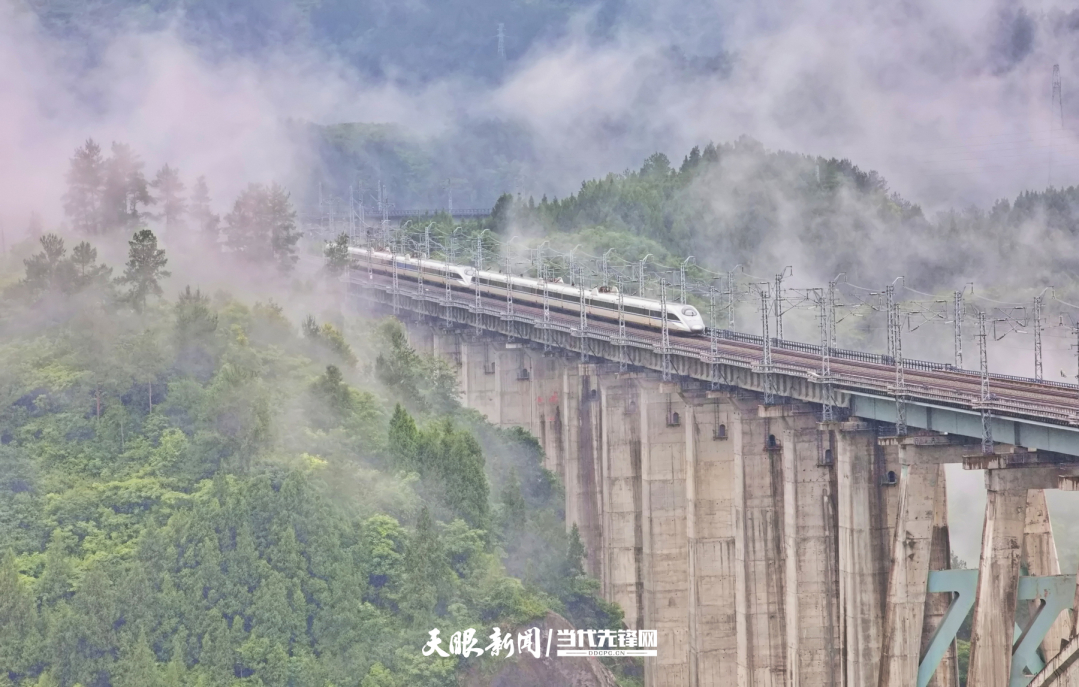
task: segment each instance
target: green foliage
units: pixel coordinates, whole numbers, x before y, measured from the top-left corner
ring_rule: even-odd
[[[305,338],[325,350],[331,351],[341,360],[351,367],[355,366],[358,361],[350,346],[345,339],[341,331],[329,323],[325,323],[320,327],[312,316],[308,316],[304,321],[301,326]]]
[[[957,658],[959,683],[960,687],[965,687],[969,670],[970,650],[970,640],[957,639],[956,644],[956,654]]]
[[[0,683],[62,687],[101,685],[163,685],[177,687],[226,684],[449,687],[457,684],[458,659],[424,659],[419,653],[429,630],[523,624],[553,609],[586,617],[602,606],[595,584],[563,581],[568,552],[560,488],[542,466],[539,445],[524,432],[493,429],[457,405],[453,369],[410,348],[399,324],[320,325],[311,317],[297,329],[275,302],[247,306],[187,286],[170,307],[148,306],[165,261],[151,233],[138,232],[123,282],[136,309],[82,296],[68,308],[64,297],[108,286],[92,246],[80,244],[69,258],[59,237],[48,238],[27,266],[27,283],[10,292],[0,329]],[[344,332],[367,329],[382,362],[362,367]]]
[[[220,217],[212,212],[208,186],[204,177],[200,176],[197,180],[187,204],[187,215],[195,224],[203,245],[215,251],[219,250],[219,229]]]
[[[187,205],[184,195],[185,187],[177,170],[166,164],[157,173],[154,180],[150,185],[158,195],[156,201],[161,210],[157,218],[162,221],[167,237],[172,237],[176,231],[182,228],[183,219],[187,210]]]
[[[93,286],[103,289],[107,288],[112,269],[97,263],[97,250],[85,241],[79,243],[74,249],[70,258],[66,257],[66,250],[63,239],[55,234],[49,233],[40,237],[39,241],[42,247],[42,251],[24,260],[25,276],[19,284],[22,290],[32,298],[38,298],[51,294],[73,295]]]
[[[401,405],[397,405],[390,423],[389,449],[397,466],[405,470],[417,472],[443,504],[455,515],[463,518],[477,528],[485,528],[488,523],[488,495],[489,489],[484,470],[484,458],[479,444],[470,432],[456,429],[450,420],[439,421],[424,429],[418,429],[414,421]]]
[[[150,229],[141,229],[134,234],[129,244],[129,255],[124,274],[117,280],[118,284],[125,285],[129,288],[123,298],[139,311],[144,307],[149,296],[161,296],[163,291],[158,280],[171,275],[164,268],[168,261],[164,250],[158,248],[157,239]]]
[[[325,264],[324,269],[327,274],[334,278],[339,278],[354,264],[349,252],[349,239],[348,234],[342,232],[334,241],[327,244],[324,249]]]
[[[209,297],[204,296],[198,288],[193,292],[188,285],[180,295],[174,308],[175,318],[174,342],[178,369],[202,379],[208,378],[214,367],[219,347],[214,336],[218,325],[218,315],[211,310]]]
[[[283,272],[290,271],[298,259],[296,245],[300,238],[296,222],[296,213],[292,206],[289,194],[284,188],[275,183],[267,187],[260,184],[250,184],[235,201],[232,211],[225,218],[225,234],[228,247],[246,261],[257,264],[275,264]]]
[[[398,320],[387,319],[380,324],[376,334],[382,349],[375,361],[376,376],[387,388],[393,390],[397,397],[423,411],[447,412],[456,408],[458,392],[455,373],[446,361],[432,356],[420,356],[408,343],[404,328]]]

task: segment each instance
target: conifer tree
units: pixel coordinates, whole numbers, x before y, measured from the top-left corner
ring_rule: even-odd
[[[158,280],[171,275],[164,268],[168,261],[164,250],[157,247],[157,238],[148,228],[136,232],[129,244],[129,258],[123,275],[118,279],[118,283],[128,287],[125,299],[137,310],[141,310],[145,305],[147,298],[151,295],[160,296],[163,292]]]
[[[219,231],[220,217],[211,211],[211,201],[205,176],[200,176],[196,181],[189,200],[187,210],[188,215],[194,223],[205,244],[216,251],[219,247],[220,232]]]
[[[326,260],[324,268],[328,275],[335,278],[339,278],[351,267],[353,262],[349,252],[349,237],[347,233],[342,233],[332,242],[326,245],[324,252]]]
[[[76,230],[88,234],[96,234],[102,230],[102,200],[105,183],[105,164],[100,146],[92,139],[87,139],[83,146],[77,149],[71,160],[67,178],[68,189],[64,197],[64,210]]]
[[[113,142],[110,157],[104,164],[104,187],[102,193],[102,225],[105,230],[118,229],[125,230],[138,225],[141,215],[139,207],[153,204],[154,200],[150,194],[148,184],[142,171],[144,164],[127,144]]]
[[[107,285],[112,272],[112,268],[102,264],[97,263],[97,250],[84,240],[74,247],[70,260],[71,270],[71,282],[67,291],[71,293],[81,291],[93,285]]]
[[[50,290],[56,287],[65,261],[66,250],[63,239],[57,235],[52,233],[42,236],[39,240],[42,247],[42,251],[24,260],[26,275],[21,284],[28,291],[33,294],[39,294]]]
[[[291,204],[290,195],[284,188],[275,183],[269,188],[266,200],[268,218],[270,223],[272,247],[274,259],[281,271],[286,273],[291,271],[298,259],[296,252],[296,245],[302,234],[298,231],[296,220],[297,215]]]
[[[178,171],[166,164],[157,172],[154,180],[150,185],[157,193],[156,202],[160,209],[158,217],[164,224],[165,236],[170,240],[176,239],[175,232],[181,228],[187,209],[187,205],[183,195],[185,190],[185,186],[180,178]]]

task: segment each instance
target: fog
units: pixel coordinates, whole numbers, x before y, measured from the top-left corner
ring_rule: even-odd
[[[0,221],[10,240],[24,230],[31,212],[41,212],[49,229],[62,225],[63,175],[72,151],[87,138],[130,143],[152,170],[167,162],[189,179],[205,174],[220,212],[248,182],[276,180],[300,190],[326,168],[290,127],[290,121],[395,123],[420,140],[456,137],[466,121],[511,121],[527,134],[529,153],[510,187],[482,189],[487,199],[504,191],[565,196],[587,178],[633,167],[658,149],[677,161],[693,146],[750,135],[768,147],[843,159],[880,172],[898,193],[932,211],[980,205],[1030,189],[1079,183],[1079,145],[1070,122],[1079,111],[1079,98],[1070,96],[1079,80],[1079,13],[1066,14],[1051,3],[887,2],[870,0],[776,3],[627,3],[612,24],[598,7],[581,7],[564,24],[526,44],[516,43],[499,79],[481,78],[467,69],[418,80],[391,64],[377,77],[304,36],[258,52],[207,49],[186,40],[179,15],[148,27],[120,28],[98,36],[94,51],[40,27],[33,13],[13,2],[0,3]],[[978,538],[960,523],[978,521],[977,484],[969,477],[953,482],[951,498],[959,554],[970,561]],[[1000,371],[1030,375],[1029,363],[1007,346],[1030,350],[1017,333],[994,350],[991,364]],[[1074,368],[1065,337],[1047,339],[1047,377]],[[939,327],[911,350],[947,354],[951,332]],[[1052,106],[1052,65],[1059,64],[1063,82],[1063,114]],[[1037,282],[1039,263],[1005,266]],[[475,32],[490,34],[499,18],[493,17]],[[776,272],[790,254],[777,255]]]

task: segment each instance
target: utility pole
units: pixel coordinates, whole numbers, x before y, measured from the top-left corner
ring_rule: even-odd
[[[991,396],[990,392],[987,353],[986,319],[984,311],[978,311],[978,328],[979,358],[981,377],[981,411],[982,433],[982,454],[994,454],[994,445],[992,435],[990,400]]]
[[[588,325],[587,314],[586,289],[584,284],[583,271],[583,267],[577,267],[577,286],[579,290],[580,298],[579,306],[580,310],[580,350],[582,363],[587,360],[587,352],[586,348],[587,340],[587,329]]]
[[[683,304],[687,303],[686,296],[686,267],[689,262],[695,258],[693,256],[689,256],[686,260],[681,263],[680,268],[680,303]]]
[[[792,276],[793,271],[791,266],[786,266],[782,272],[777,274],[775,280],[774,306],[776,323],[776,339],[781,342],[784,336],[782,319],[783,313],[782,307],[783,301],[783,280],[789,271]]]
[[[1033,314],[1034,324],[1034,362],[1035,372],[1034,377],[1036,381],[1043,381],[1042,335],[1041,337],[1042,324],[1042,294],[1034,298]]]
[[[451,234],[449,238],[448,255],[448,260],[447,265],[443,271],[443,275],[445,282],[445,318],[448,326],[452,325],[451,316],[451,312],[453,296],[451,285],[452,282],[449,265],[455,264],[456,240],[455,234]]]
[[[476,273],[472,276],[475,290],[475,325],[478,331],[482,334],[481,294],[479,273],[483,268],[483,257],[482,234],[476,237],[476,241],[474,257]]]
[[[735,327],[734,310],[735,297],[734,282],[734,273],[740,265],[728,272],[727,279],[727,300],[728,330],[733,331]]]
[[[716,318],[717,314],[716,305],[716,289],[714,285],[709,286],[709,317],[711,325],[709,330],[711,365],[711,375],[710,388],[714,390],[718,389],[720,385],[720,371],[718,347],[718,330],[716,326]]]
[[[392,300],[393,310],[396,315],[399,311],[399,291],[398,268],[398,257],[395,251],[391,251],[392,275]]]
[[[624,304],[623,279],[620,273],[617,280],[618,300],[618,320],[619,372],[625,372],[628,368],[628,363],[626,345],[626,330]]]
[[[829,317],[828,324],[828,334],[829,348],[834,350],[837,346],[836,317],[835,313],[836,303],[836,294],[839,277],[843,276],[846,273],[840,273],[833,280],[829,282],[827,300]]]
[[[499,23],[497,31],[498,47],[498,56],[502,64],[504,64],[506,60],[505,49],[505,23]]]
[[[887,326],[887,356],[894,359],[895,353],[895,339],[894,341],[895,330],[893,324],[893,311],[895,298],[894,295],[894,281],[893,284],[887,286],[885,290],[886,302]]]
[[[895,379],[896,407],[896,434],[902,436],[907,433],[905,385],[904,368],[902,349],[902,322],[898,302],[893,305],[893,315],[892,315],[894,330],[893,338],[894,342]]]
[[[550,339],[550,310],[549,287],[549,275],[547,262],[541,259],[541,277],[543,285],[543,326],[542,324],[544,352],[549,352],[552,347]],[[624,333],[624,321],[622,328]]]
[[[829,299],[833,292],[831,282],[827,291],[821,290],[820,332],[821,348],[821,375],[824,387],[821,422],[831,422],[835,420],[834,408],[835,402],[830,370],[831,350],[831,329],[834,325]]]
[[[775,401],[775,394],[772,377],[772,343],[769,328],[769,304],[770,296],[768,282],[762,282],[759,286],[761,301],[761,316],[763,345],[762,350],[762,363],[761,368],[763,377],[764,405],[773,405]]]
[[[955,367],[961,369],[963,364],[962,335],[962,323],[964,306],[963,301],[963,290],[956,290],[954,294],[954,347]]]
[[[638,296],[643,298],[643,291],[645,278],[644,273],[645,262],[653,254],[648,254],[639,261],[638,276],[639,276],[638,285]]]
[[[666,316],[667,308],[667,295],[666,291],[667,285],[666,279],[661,277],[660,282],[660,311],[662,338],[662,380],[666,382],[672,380],[671,363],[671,351],[668,321]]]
[[[507,282],[506,309],[507,318],[512,319],[514,314],[512,275],[510,269],[510,259],[507,254],[504,259],[504,268]]]

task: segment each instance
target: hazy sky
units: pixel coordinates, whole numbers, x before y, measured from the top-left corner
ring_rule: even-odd
[[[625,4],[619,26],[599,41],[593,33],[596,8],[585,6],[554,39],[533,43],[511,61],[502,84],[491,85],[464,72],[418,86],[371,81],[321,47],[292,41],[277,51],[235,58],[190,47],[171,26],[110,34],[98,59],[89,65],[82,49],[43,34],[27,13],[0,13],[0,118],[0,212],[11,221],[32,209],[53,212],[60,189],[57,177],[72,149],[88,136],[131,142],[153,168],[167,161],[192,174],[206,173],[222,195],[231,195],[242,180],[288,176],[300,159],[282,135],[282,120],[397,122],[422,134],[451,131],[463,115],[514,119],[535,133],[539,162],[523,182],[535,193],[575,191],[582,178],[638,166],[647,154],[659,149],[677,160],[695,144],[750,134],[770,147],[851,159],[864,168],[877,168],[901,194],[931,208],[980,204],[1030,188],[1079,180],[1079,144],[1051,111],[1051,67],[1060,63],[1067,111],[1070,84],[1079,85],[1079,14],[1069,17],[1047,7],[1012,3],[851,0],[722,3],[693,1]],[[733,57],[729,70],[710,70],[705,61],[725,51]]]

